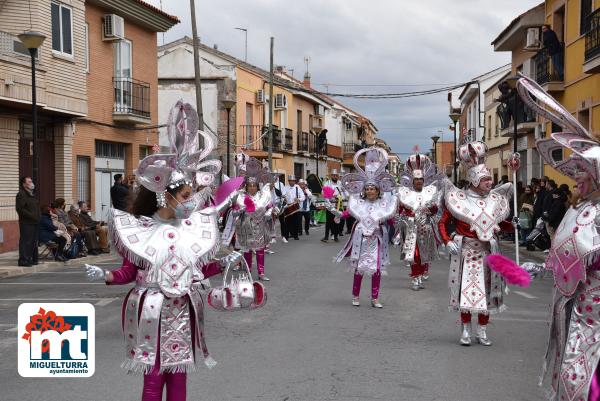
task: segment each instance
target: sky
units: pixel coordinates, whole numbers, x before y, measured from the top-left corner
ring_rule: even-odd
[[[274,63],[292,69],[295,77],[301,80],[306,70],[305,57],[310,60],[308,65],[312,86],[319,91],[334,93],[399,93],[433,88],[466,82],[472,78],[510,62],[510,52],[494,52],[490,42],[519,14],[539,4],[540,0],[298,0],[195,0],[198,31],[202,43],[211,46],[218,45],[219,50],[244,60],[245,35],[235,27],[247,28],[248,34],[248,62],[268,70],[270,36],[275,38]],[[425,153],[432,147],[431,135],[440,135],[444,141],[453,138],[449,126],[447,93],[432,95],[402,99],[371,100],[336,98],[344,104],[370,119],[379,130],[378,136],[386,141],[403,159],[417,146]],[[168,43],[191,33],[189,0],[145,0],[180,18],[181,22],[166,33],[158,35],[158,44]]]

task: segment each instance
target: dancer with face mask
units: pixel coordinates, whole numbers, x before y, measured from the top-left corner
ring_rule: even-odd
[[[212,367],[215,363],[209,354],[204,338],[203,302],[199,291],[200,281],[212,275],[220,273],[222,265],[240,260],[241,255],[234,253],[215,263],[214,259],[219,248],[218,214],[233,203],[239,192],[233,192],[218,206],[201,208],[210,194],[210,186],[220,169],[221,163],[215,160],[202,161],[216,146],[216,138],[200,131],[206,148],[198,150],[198,117],[191,105],[180,102],[171,110],[168,125],[168,135],[171,146],[171,154],[151,154],[141,161],[136,173],[140,186],[136,197],[128,212],[112,209],[109,225],[114,245],[123,258],[123,264],[119,269],[108,271],[92,265],[85,265],[90,280],[104,280],[108,285],[125,284],[135,281],[136,285],[125,297],[122,319],[126,349],[126,359],[122,366],[130,372],[144,373],[143,401],[161,401],[165,385],[168,401],[184,401],[186,397],[186,373],[195,370],[197,358],[203,357],[207,366]],[[205,188],[199,192],[193,192],[198,185]]]
[[[505,310],[504,297],[506,282],[502,276],[489,268],[485,261],[489,253],[499,253],[497,234],[501,230],[514,231],[513,224],[506,219],[510,216],[509,202],[513,184],[508,183],[492,190],[492,175],[485,163],[487,155],[487,145],[477,140],[460,146],[458,152],[461,163],[466,167],[469,185],[467,190],[459,189],[446,180],[445,197],[445,209],[438,224],[439,231],[451,258],[449,279],[450,295],[450,310],[460,311],[462,326],[460,345],[471,346],[471,314],[478,314],[478,326],[477,339],[480,344],[487,346],[492,344],[487,335],[487,326],[490,314]],[[453,232],[449,232],[451,227],[455,228]]]
[[[395,180],[385,169],[388,163],[388,156],[386,151],[376,146],[358,151],[353,160],[357,173],[346,174],[342,178],[343,189],[349,193],[348,210],[341,214],[331,202],[327,204],[328,210],[336,215],[336,220],[348,216],[354,217],[357,221],[347,242],[334,260],[339,263],[346,258],[350,269],[354,274],[354,279],[352,292],[353,298],[351,303],[355,306],[360,306],[359,297],[363,275],[371,276],[371,305],[376,308],[384,307],[379,299],[381,276],[386,274],[385,267],[389,262],[389,238],[387,221],[396,214],[398,205],[397,197],[390,193],[395,185]],[[359,162],[359,157],[365,156],[364,171]],[[334,192],[329,186],[324,191]],[[333,192],[330,197],[336,196]]]
[[[552,270],[555,283],[551,314],[550,332],[541,384],[549,382],[549,400],[578,400],[593,401],[600,400],[600,317],[600,143],[561,105],[531,79],[523,77],[518,80],[517,90],[524,102],[541,116],[562,128],[562,132],[550,134],[550,138],[536,140],[536,146],[543,160],[559,172],[576,181],[578,196],[566,213],[554,235],[545,267]],[[572,153],[566,158],[554,159],[555,150],[569,149]]]

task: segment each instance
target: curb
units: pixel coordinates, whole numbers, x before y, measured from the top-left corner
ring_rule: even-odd
[[[91,263],[89,264],[97,263],[112,259],[117,255],[113,254],[101,254],[103,255],[88,256],[83,258],[73,259],[66,262],[48,261],[43,261],[38,265],[29,267],[13,266],[0,266],[0,279],[11,278],[29,274],[37,273],[43,271],[48,271],[59,270],[65,268],[80,268],[86,263]]]

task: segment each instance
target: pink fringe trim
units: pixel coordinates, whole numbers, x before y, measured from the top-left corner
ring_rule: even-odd
[[[349,217],[350,215],[349,211],[347,210],[346,210],[342,212],[341,217],[343,219],[345,219]]]
[[[328,199],[334,198],[333,197],[334,193],[334,189],[332,187],[328,186],[324,186],[322,189],[322,194],[323,198]]]
[[[519,266],[512,260],[499,254],[491,254],[486,257],[486,264],[494,271],[502,275],[508,284],[524,287],[529,287],[531,280],[529,273]]]
[[[246,207],[246,212],[251,213],[255,211],[256,209],[254,201],[248,196],[245,196],[244,200],[244,204]]]

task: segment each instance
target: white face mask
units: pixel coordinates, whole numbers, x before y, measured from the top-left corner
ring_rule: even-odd
[[[198,200],[195,196],[183,202],[179,202],[178,200],[173,197],[173,199],[177,202],[177,206],[174,208],[169,206],[175,213],[175,217],[178,219],[186,219],[190,217],[192,213],[196,210],[198,204]]]
[[[33,183],[31,183],[27,185],[27,189],[30,189],[28,190],[33,191],[35,188],[35,184]]]

